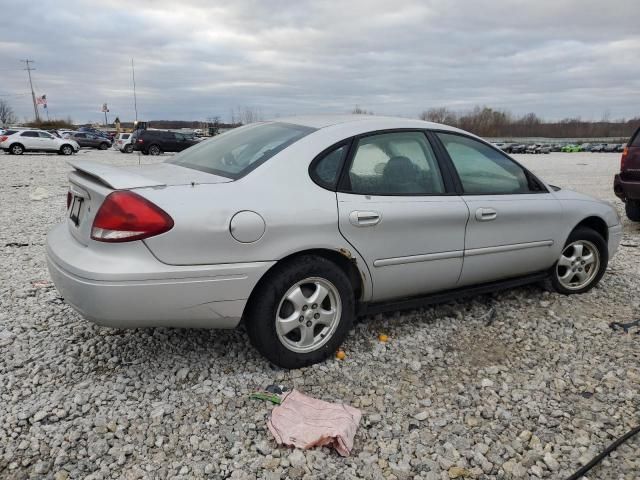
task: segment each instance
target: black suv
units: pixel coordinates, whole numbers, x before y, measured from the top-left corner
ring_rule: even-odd
[[[164,152],[179,152],[198,143],[198,142],[183,134],[174,132],[157,130],[140,130],[135,133],[132,141],[134,150],[140,151],[144,154],[159,155]]]

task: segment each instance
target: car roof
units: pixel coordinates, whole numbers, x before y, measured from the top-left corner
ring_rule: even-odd
[[[372,115],[342,114],[333,115],[327,114],[325,115],[320,114],[316,115],[308,115],[284,117],[272,120],[275,122],[281,122],[304,126],[319,129],[346,123],[356,123],[361,124],[364,128],[369,123],[373,129],[413,128],[428,129],[436,129],[456,131],[461,130],[446,125],[409,118]]]

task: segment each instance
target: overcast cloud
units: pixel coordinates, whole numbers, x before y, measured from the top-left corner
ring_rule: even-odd
[[[461,111],[480,103],[521,113],[532,111],[552,120],[576,115],[588,119],[631,117],[640,115],[640,30],[638,0],[575,0],[413,1],[409,0],[325,1],[144,1],[103,0],[99,2],[57,0],[32,2],[2,2],[0,38],[0,95],[11,103],[21,119],[33,115],[26,74],[19,59],[29,58],[36,61],[33,76],[37,94],[47,94],[51,115],[61,117],[71,116],[76,122],[100,121],[99,105],[107,101],[112,114],[129,121],[134,117],[130,62],[135,57],[139,118],[144,119],[204,119],[218,115],[226,121],[235,106],[259,108],[265,118],[289,114],[350,111],[356,104],[380,114],[415,116],[428,107],[445,106]]]

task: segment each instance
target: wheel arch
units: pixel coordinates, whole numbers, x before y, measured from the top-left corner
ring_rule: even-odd
[[[358,266],[358,262],[351,252],[345,249],[312,248],[303,250],[287,255],[279,260],[265,272],[253,288],[245,306],[244,311],[246,311],[254,297],[264,284],[281,268],[292,261],[303,256],[309,256],[313,255],[322,257],[330,261],[343,270],[349,279],[353,288],[356,302],[360,302],[368,289],[367,284],[368,280],[365,275]]]
[[[608,226],[605,220],[600,217],[595,215],[591,215],[583,219],[577,224],[573,227],[570,233],[576,230],[577,228],[582,227],[590,228],[598,233],[602,236],[606,243],[608,243],[608,235],[609,231]]]
[[[25,145],[18,141],[15,141],[9,145],[9,149],[10,149],[16,145],[18,145],[22,147],[23,151],[24,151],[28,150],[23,146]]]

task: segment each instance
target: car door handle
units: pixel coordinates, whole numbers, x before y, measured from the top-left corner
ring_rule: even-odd
[[[497,217],[497,211],[491,208],[477,208],[475,216],[477,221],[491,221],[496,219]]]
[[[355,226],[361,227],[364,226],[373,226],[378,224],[381,220],[381,216],[378,212],[370,211],[352,211],[349,216],[350,223]]]

